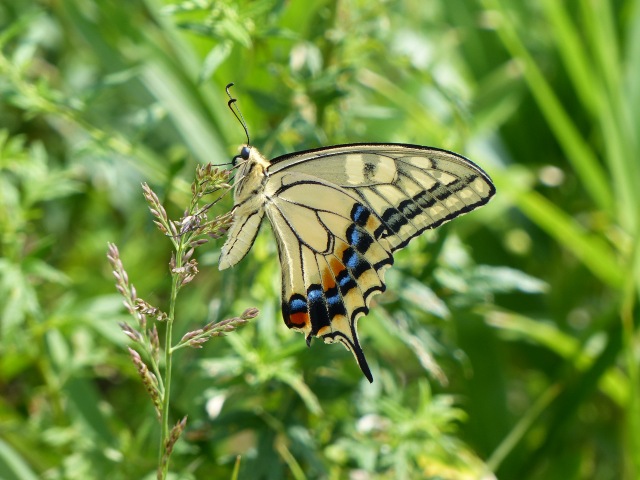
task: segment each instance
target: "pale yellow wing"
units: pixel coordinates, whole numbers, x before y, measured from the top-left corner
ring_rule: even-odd
[[[382,237],[388,240],[392,251],[402,248],[413,238],[427,229],[431,229],[487,203],[496,191],[489,176],[480,168],[468,159],[449,151],[413,145],[393,144],[349,144],[311,150],[283,156],[273,160],[267,170],[270,181],[277,181],[278,175],[296,173],[310,175],[339,186],[357,196],[361,202],[372,210],[381,221]]]
[[[356,328],[358,319],[367,313],[372,296],[385,290],[384,270],[393,263],[392,252],[403,247],[415,236],[487,203],[496,191],[490,178],[483,170],[465,158],[452,152],[420,146],[392,144],[350,144],[305,151],[279,157],[269,162],[250,146],[243,149],[240,181],[236,185],[233,224],[220,259],[220,269],[236,264],[248,251],[257,233],[262,215],[266,213],[276,237],[282,270],[282,313],[288,327],[304,333],[308,343],[313,336],[320,336],[327,342],[341,342],[352,352],[366,377],[372,382],[372,376],[359,342]]]
[[[371,296],[385,290],[384,270],[394,262],[387,241],[380,238],[381,222],[353,193],[308,175],[296,173],[290,174],[285,173],[267,184],[265,210],[276,236],[282,270],[282,313],[288,327],[303,332],[309,343],[313,336],[322,337],[327,343],[340,342],[352,352],[366,377],[372,382],[372,376],[359,342],[356,326],[358,318],[368,313]]]

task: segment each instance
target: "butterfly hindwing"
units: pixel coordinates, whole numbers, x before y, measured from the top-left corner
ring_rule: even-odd
[[[375,215],[352,194],[339,187],[304,174],[285,174],[276,180],[272,180],[265,191],[266,199],[265,210],[276,235],[282,269],[282,309],[285,322],[290,328],[303,332],[309,343],[312,336],[322,337],[327,343],[342,342],[353,354],[368,379],[371,375],[358,340],[356,328],[357,319],[366,313],[373,294],[384,291],[384,269],[393,263],[387,240],[379,238],[381,224]]]

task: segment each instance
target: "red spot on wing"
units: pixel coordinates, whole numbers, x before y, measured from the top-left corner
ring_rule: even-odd
[[[303,328],[310,324],[310,320],[308,312],[302,312],[296,313],[290,315],[288,324],[286,325],[290,328]]]

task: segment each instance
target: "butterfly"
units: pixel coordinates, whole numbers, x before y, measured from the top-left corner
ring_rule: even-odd
[[[327,343],[339,342],[352,352],[365,377],[373,383],[373,377],[358,339],[357,320],[367,314],[372,297],[385,290],[384,273],[394,263],[393,254],[421,233],[486,204],[496,192],[489,175],[471,161],[453,152],[416,145],[371,143],[355,143],[314,149],[287,154],[269,161],[254,147],[244,144],[232,163],[238,168],[234,188],[234,202],[232,223],[219,257],[219,269],[223,270],[236,264],[247,254],[257,236],[262,219],[266,215],[275,235],[282,272],[282,314],[287,327],[304,333],[308,346],[313,336],[320,337]]]

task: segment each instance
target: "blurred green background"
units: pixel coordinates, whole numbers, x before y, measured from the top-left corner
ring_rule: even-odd
[[[301,335],[288,331],[281,320],[275,241],[265,227],[249,255],[234,269],[221,273],[215,268],[222,239],[199,250],[200,276],[179,297],[176,335],[256,306],[262,314],[238,332],[176,355],[172,406],[174,422],[188,414],[188,425],[171,461],[176,478],[230,478],[236,456],[242,455],[240,479],[631,479],[640,477],[639,340],[637,329],[640,259],[637,254],[640,201],[640,0],[557,0],[255,1],[123,2],[103,0],[0,1],[0,479],[154,479],[159,429],[151,404],[126,351],[127,339],[117,324],[127,320],[105,257],[108,242],[115,242],[140,297],[166,308],[170,244],[154,227],[139,185],[147,181],[175,219],[185,209],[196,164],[227,162],[245,137],[227,107],[224,86],[232,81],[255,146],[268,156],[330,144],[368,141],[418,143],[453,150],[471,158],[492,174],[499,194],[486,207],[418,239],[398,254],[384,294],[360,325],[361,339],[376,381],[370,386],[345,348],[314,342],[308,350]]]

